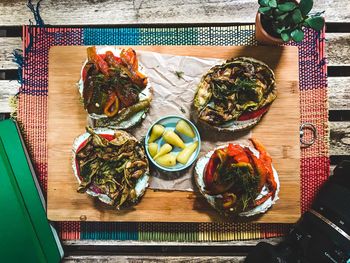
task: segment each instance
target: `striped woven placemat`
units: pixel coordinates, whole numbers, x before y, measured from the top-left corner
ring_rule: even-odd
[[[23,26],[23,58],[21,80],[22,84],[18,96],[17,119],[20,123],[37,172],[40,183],[45,193],[47,188],[47,142],[46,138],[47,126],[48,63],[48,51],[51,46],[64,45],[256,45],[254,34],[254,25],[234,25],[218,27],[133,28],[51,28],[40,26]],[[318,133],[318,140],[310,147],[301,149],[301,208],[302,212],[306,211],[310,206],[312,199],[320,185],[326,180],[329,174],[328,113],[326,66],[324,54],[324,32],[318,33],[310,29],[306,29],[304,41],[297,44],[292,41],[289,45],[299,45],[299,67],[301,114],[301,122],[311,122],[316,126]],[[57,222],[60,238],[65,239],[109,239],[132,240],[179,241],[214,241],[241,240],[279,236],[285,234],[291,225],[283,224],[214,223],[126,223]]]

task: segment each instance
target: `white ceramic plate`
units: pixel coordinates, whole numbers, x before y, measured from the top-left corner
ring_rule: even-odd
[[[254,118],[242,121],[236,120],[229,121],[224,124],[216,126],[208,124],[207,122],[203,121],[198,118],[198,114],[196,112],[192,112],[192,116],[196,123],[208,129],[210,129],[214,131],[231,131],[229,132],[242,131],[248,129],[254,126],[258,123],[265,113],[261,115]]]
[[[227,146],[220,146],[214,150],[209,152],[198,160],[195,167],[195,182],[201,193],[206,199],[211,206],[217,210],[222,213],[223,211],[219,210],[215,204],[215,199],[218,197],[222,197],[222,195],[208,195],[205,190],[204,177],[204,171],[207,164],[211,156],[214,152],[217,149],[228,147]],[[258,206],[250,210],[239,213],[239,216],[244,217],[248,217],[256,215],[261,213],[265,213],[279,198],[278,195],[280,188],[280,184],[277,172],[273,166],[272,166],[274,178],[277,184],[276,192],[274,198],[270,197],[265,202]],[[264,196],[269,192],[266,184],[262,189],[259,195],[257,196],[256,200]],[[249,147],[249,148],[258,159],[259,157],[259,153],[256,149],[249,146],[243,145],[239,146],[245,147]]]
[[[78,174],[76,160],[76,154],[79,147],[82,143],[86,141],[91,134],[87,133],[85,133],[79,136],[74,140],[72,150],[72,166],[74,175],[80,185],[81,181],[81,180]],[[136,195],[138,199],[143,195],[147,187],[148,187],[149,175],[150,174],[146,173],[139,178],[135,187]],[[97,198],[104,203],[111,205],[113,201],[113,200],[109,198],[106,194],[99,193],[95,191],[92,187],[91,187],[87,189],[86,193],[92,196]],[[110,129],[104,128],[98,128],[93,130],[98,134],[114,135],[115,131]]]
[[[130,118],[122,122],[117,125],[112,125],[108,128],[117,129],[127,129],[132,127],[139,123],[143,119],[146,117],[146,113],[148,109],[145,109],[135,114]],[[96,49],[97,54],[103,54],[107,51],[111,51],[115,56],[120,57],[121,49],[114,46],[107,46],[103,47],[97,46]],[[139,100],[143,100],[147,99],[151,100],[152,96],[152,89],[151,84],[149,78],[147,84],[145,88],[139,95]],[[82,76],[83,70],[85,66],[88,61],[86,60],[83,65],[81,70],[80,79],[78,83],[79,92],[82,97],[84,86]],[[96,119],[107,118],[106,114],[97,114],[93,113],[88,115],[90,119]],[[139,62],[138,70],[144,75],[147,76],[144,66]]]

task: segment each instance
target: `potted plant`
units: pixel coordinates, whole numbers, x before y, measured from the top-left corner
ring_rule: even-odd
[[[321,15],[321,13],[317,13],[312,15],[309,14],[313,6],[313,0],[302,0],[298,1],[288,0],[257,0],[260,6],[256,18],[256,38],[260,43],[269,44],[282,44],[283,42],[287,42],[292,39],[297,42],[303,41],[304,36],[303,27],[309,27],[320,31],[324,25],[324,19]]]

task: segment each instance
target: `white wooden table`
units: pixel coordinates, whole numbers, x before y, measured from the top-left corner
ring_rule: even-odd
[[[60,1],[44,0],[41,4],[41,14],[46,24],[67,26],[72,25],[84,26],[89,25],[106,25],[129,24],[137,25],[148,24],[203,23],[209,25],[215,23],[231,23],[238,22],[253,23],[258,5],[256,0],[147,0],[95,0],[91,1],[79,0],[72,1],[64,0]],[[315,0],[314,11],[326,11],[327,30],[326,39],[326,52],[328,59],[329,109],[330,133],[330,149],[332,169],[341,160],[350,159],[350,0]],[[65,241],[66,256],[64,262],[123,262],[127,261],[138,262],[168,261],[242,262],[245,255],[257,241],[217,243],[162,243],[115,241]],[[16,94],[19,85],[16,80],[17,76],[17,66],[13,61],[12,51],[17,48],[21,49],[21,26],[28,23],[29,19],[33,20],[32,14],[26,6],[26,1],[1,0],[0,8],[0,118],[8,117],[11,109],[8,103],[9,97]],[[270,239],[269,242],[275,243],[280,239]]]

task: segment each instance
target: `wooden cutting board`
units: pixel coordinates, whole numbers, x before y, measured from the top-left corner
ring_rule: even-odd
[[[81,67],[86,58],[86,47],[67,46],[69,47],[51,47],[49,54],[49,85],[48,110],[48,219],[55,221],[133,221],[166,222],[211,222],[228,221],[211,208],[200,194],[195,192],[182,192],[176,191],[170,192],[147,190],[141,202],[133,208],[118,212],[86,194],[80,194],[76,192],[78,184],[71,167],[71,152],[73,140],[80,134],[84,133],[87,122],[87,115],[82,106],[76,84],[80,77]],[[300,216],[300,157],[299,134],[300,113],[298,79],[298,48],[290,47],[198,46],[134,46],[134,50],[144,50],[168,54],[225,59],[238,56],[249,56],[264,61],[275,71],[278,91],[278,97],[262,120],[252,131],[252,136],[260,139],[272,156],[274,165],[279,174],[281,188],[278,201],[266,214],[248,220],[252,222],[277,223],[294,223]]]

